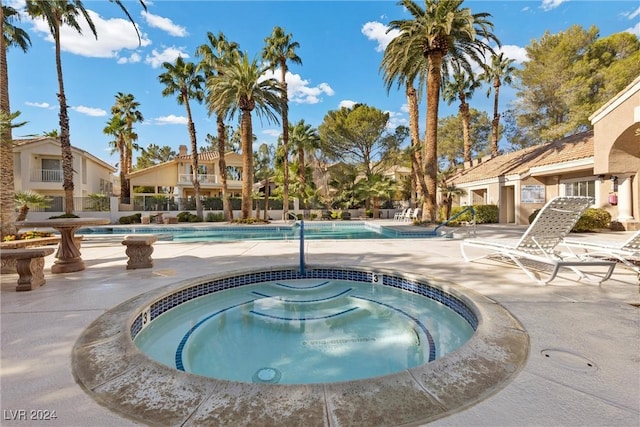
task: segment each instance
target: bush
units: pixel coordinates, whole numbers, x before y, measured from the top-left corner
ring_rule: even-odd
[[[202,222],[202,218],[194,214],[184,211],[186,212],[180,212],[177,216],[178,223],[179,222],[188,222],[193,223],[198,222]]]
[[[341,215],[341,219],[344,220],[350,220],[351,218],[351,213],[349,212],[342,212]]]
[[[223,222],[224,220],[224,214],[220,213],[218,213],[208,212],[205,219],[208,222]]]
[[[141,223],[141,213],[137,213],[132,215],[120,217],[118,221],[119,224],[137,224]]]
[[[499,209],[497,205],[474,205],[476,216],[476,223],[481,224],[498,223],[499,217]],[[473,221],[473,215],[470,210],[465,212],[448,224],[451,225],[458,225],[463,222],[469,222]],[[450,218],[452,218],[469,207],[467,206],[458,206],[451,209]]]
[[[603,209],[588,208],[583,214],[571,231],[574,232],[578,232],[593,231],[599,229],[605,229],[610,227],[611,220],[611,216],[609,212]],[[531,224],[541,209],[535,209],[529,217],[529,222]]]
[[[53,216],[52,216],[47,219],[57,219],[74,218],[80,218],[80,217],[74,214],[61,214],[63,215]]]
[[[270,221],[259,218],[251,217],[249,218],[244,218],[235,219],[230,223],[246,224],[250,224],[248,225],[255,224],[266,224]]]

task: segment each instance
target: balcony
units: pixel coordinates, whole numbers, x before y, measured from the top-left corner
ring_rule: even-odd
[[[220,183],[219,179],[217,175],[209,174],[198,174],[198,180],[201,185],[214,185]],[[191,185],[192,183],[190,174],[179,174],[178,181],[178,185]]]
[[[48,182],[59,183],[63,182],[63,175],[62,170],[42,169],[33,169],[30,174],[30,178],[31,182]]]

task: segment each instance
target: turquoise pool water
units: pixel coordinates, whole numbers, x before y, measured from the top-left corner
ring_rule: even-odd
[[[348,280],[300,279],[265,282],[220,291],[193,299],[167,311],[148,324],[134,339],[138,348],[157,361],[180,370],[221,380],[289,384],[305,384],[347,381],[386,375],[415,367],[434,360],[458,348],[472,336],[474,331],[469,322],[445,304],[417,294],[389,286]]]
[[[179,226],[167,227],[146,225],[142,226],[93,227],[80,229],[76,234],[160,234],[170,237],[170,240],[185,242],[194,241],[229,241],[252,240],[298,240],[300,235],[300,224],[271,226],[263,225],[229,226]],[[366,222],[318,222],[304,222],[304,237],[309,240],[332,239],[386,239],[409,238],[427,238],[437,236],[433,231],[425,228],[402,229],[374,224]]]

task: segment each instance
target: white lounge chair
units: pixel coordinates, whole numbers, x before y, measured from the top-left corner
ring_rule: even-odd
[[[399,220],[403,219],[407,211],[407,209],[404,209],[400,212],[395,213],[394,218],[394,220]]]
[[[464,239],[461,244],[462,257],[467,261],[498,256],[504,259],[509,259],[517,265],[532,279],[542,284],[547,284],[555,278],[562,267],[569,268],[578,274],[580,279],[585,278],[591,279],[592,273],[587,274],[579,269],[585,267],[606,267],[606,272],[596,281],[600,283],[609,279],[615,267],[615,262],[585,260],[574,257],[567,259],[557,252],[556,248],[571,230],[584,212],[592,203],[592,199],[587,197],[570,197],[557,197],[549,201],[541,210],[520,239],[516,240],[505,239],[497,240],[491,240],[476,238]],[[553,268],[546,279],[536,275],[532,270],[536,264]],[[484,255],[473,258],[468,256],[464,249],[471,247],[480,248],[488,252]]]
[[[406,222],[410,220],[411,216],[411,215],[413,211],[410,207],[409,209],[407,209],[404,215],[401,219],[401,221]]]
[[[620,242],[616,242],[604,240],[594,240],[565,238],[562,243],[578,257],[584,259],[603,258],[616,259],[640,275],[640,230],[625,241]],[[574,251],[581,248],[581,252]],[[632,263],[633,259],[638,263]]]

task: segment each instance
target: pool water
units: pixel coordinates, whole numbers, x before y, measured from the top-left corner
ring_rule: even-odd
[[[95,234],[159,234],[168,236],[174,241],[187,242],[210,241],[272,240],[298,240],[300,236],[300,224],[291,225],[265,226],[257,225],[235,226],[179,226],[167,227],[147,225],[143,226],[91,227],[81,229],[76,234],[90,235]],[[401,229],[363,222],[304,222],[304,238],[310,240],[333,239],[339,240],[350,239],[428,238],[436,235],[434,231],[426,228],[415,227],[409,230]]]
[[[329,383],[381,376],[402,371],[434,360],[460,347],[473,335],[474,330],[464,318],[445,305],[417,294],[388,286],[347,280],[297,279],[257,283],[216,292],[190,300],[158,316],[136,335],[135,344],[150,357],[166,365],[199,375],[230,381],[293,384]]]

